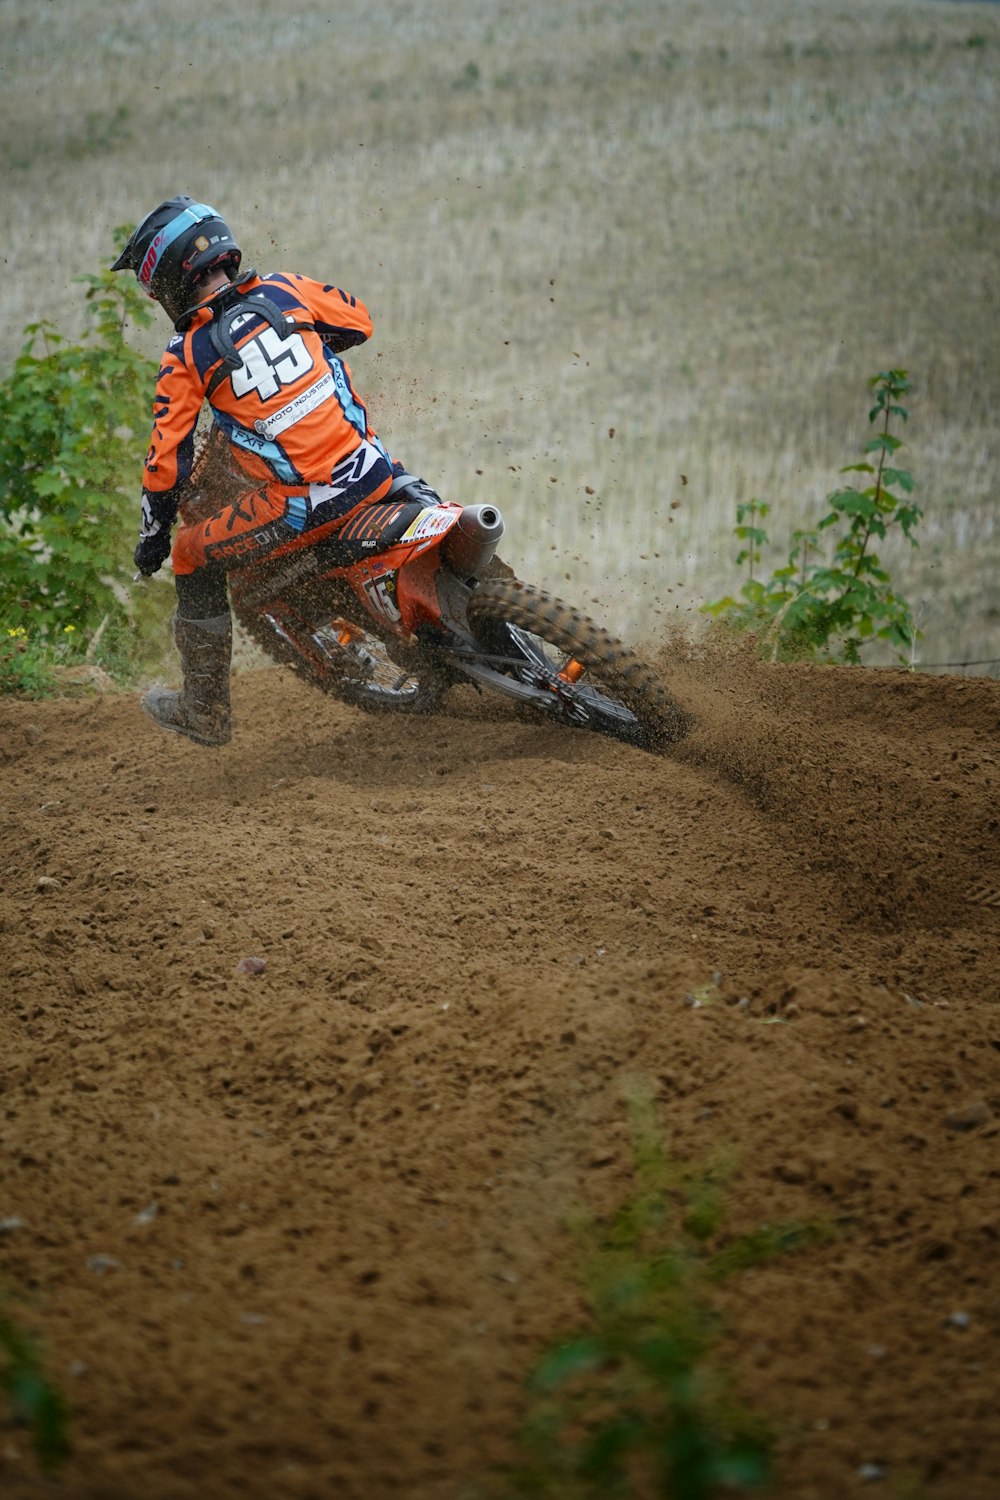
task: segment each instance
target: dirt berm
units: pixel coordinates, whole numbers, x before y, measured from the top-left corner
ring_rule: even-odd
[[[0,1414],[0,1491],[7,1500],[64,1493],[80,1500],[445,1499],[509,1453],[527,1373],[548,1340],[581,1318],[567,1216],[579,1203],[607,1212],[629,1194],[634,1179],[623,1092],[637,1078],[653,1087],[666,1146],[683,1161],[734,1156],[727,1230],[815,1219],[837,1226],[832,1240],[727,1282],[721,1362],[778,1433],[776,1495],[828,1500],[863,1492],[941,1500],[996,1500],[1000,1487],[1000,682],[845,669],[783,668],[709,656],[660,664],[698,723],[691,740],[669,758],[525,721],[459,691],[446,713],[418,720],[375,719],[321,697],[276,668],[236,677],[234,743],[214,753],[157,732],[127,695],[0,705],[2,784],[0,1279],[73,1406],[74,1453],[58,1483],[38,1477],[27,1433]],[[263,974],[237,974],[244,957],[266,960]]]

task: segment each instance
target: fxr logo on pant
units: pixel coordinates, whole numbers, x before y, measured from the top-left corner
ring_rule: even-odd
[[[207,543],[214,539],[214,533],[224,527],[225,533],[231,533],[237,525],[252,524],[256,521],[256,513],[257,501],[261,498],[255,491],[238,498],[235,502],[217,515],[212,517],[205,523],[204,534]]]

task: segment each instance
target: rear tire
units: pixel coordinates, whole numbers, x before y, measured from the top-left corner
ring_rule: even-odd
[[[551,690],[556,705],[544,714],[572,726],[591,729],[646,749],[659,750],[683,738],[689,728],[690,718],[671,697],[656,673],[620,640],[578,610],[539,589],[514,579],[486,580],[476,588],[468,604],[468,622],[483,648],[502,661],[503,672],[520,679],[539,683]],[[585,670],[571,681],[562,676],[570,660]]]

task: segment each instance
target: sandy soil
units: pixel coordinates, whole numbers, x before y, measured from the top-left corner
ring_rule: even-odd
[[[728,1205],[733,1231],[786,1218],[823,1218],[840,1226],[835,1242],[761,1268],[728,1286],[726,1351],[743,1393],[780,1431],[777,1495],[828,1499],[863,1492],[974,1500],[1000,1495],[1000,811],[1000,683],[842,670],[792,669],[705,658],[665,664],[670,682],[699,718],[693,739],[669,759],[486,711],[470,690],[432,719],[388,724],[324,699],[276,668],[237,677],[235,742],[216,753],[158,733],[128,696],[0,706],[4,828],[0,955],[0,1273],[74,1407],[75,1453],[58,1486],[37,1476],[26,1433],[0,1416],[0,1492],[11,1500],[58,1493],[94,1500],[290,1497],[444,1500],[509,1451],[525,1375],[546,1341],[580,1314],[565,1214],[581,1201],[606,1210],[630,1192],[631,1162],[622,1090],[636,1076],[652,1083],[669,1148],[694,1161],[721,1147],[739,1153]],[[684,996],[716,975],[720,999],[694,1008]],[[235,973],[246,955],[267,960],[260,976]]]

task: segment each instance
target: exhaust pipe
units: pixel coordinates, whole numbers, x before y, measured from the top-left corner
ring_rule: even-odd
[[[501,512],[489,503],[464,507],[455,526],[447,533],[442,544],[442,555],[454,572],[462,579],[480,576],[492,559],[504,534],[505,529]]]

